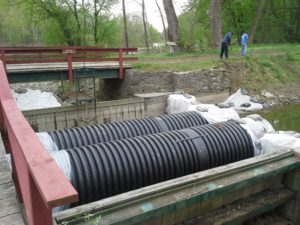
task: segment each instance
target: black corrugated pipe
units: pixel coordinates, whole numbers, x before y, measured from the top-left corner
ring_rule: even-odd
[[[158,133],[166,131],[177,130],[200,125],[208,124],[207,120],[198,113],[196,112],[187,112],[183,113],[173,114],[141,119],[130,120],[122,122],[116,122],[108,124],[99,125],[95,125],[83,127],[72,128],[49,132],[48,133],[57,146],[59,150],[64,149],[69,149],[77,147],[116,140],[133,137],[151,134]]]
[[[84,146],[67,151],[70,157],[70,159],[73,177],[71,181],[76,190],[78,191],[80,200],[78,204],[83,204],[94,201],[164,181],[211,168],[241,160],[254,156],[254,150],[250,136],[240,125],[233,122],[224,122],[224,123],[205,125],[181,130],[149,135],[92,145]]]

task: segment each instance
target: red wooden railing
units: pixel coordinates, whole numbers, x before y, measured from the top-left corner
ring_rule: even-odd
[[[137,52],[137,48],[110,48],[82,47],[29,47],[25,48],[0,48],[0,58],[3,62],[6,69],[6,64],[18,64],[41,63],[48,63],[67,62],[68,68],[69,80],[72,80],[73,76],[72,71],[72,62],[87,62],[114,61],[119,62],[119,78],[123,79],[124,74],[123,69],[123,62],[130,60],[137,60],[137,57],[128,57],[128,55],[124,57],[123,53],[127,54],[133,52]]]
[[[57,166],[52,158],[45,149],[28,123],[16,105],[11,93],[3,63],[0,60],[0,129],[7,152],[11,154],[12,158],[13,177],[19,198],[24,204],[25,212],[29,225],[52,225],[52,208],[61,205],[67,204],[78,200],[78,196],[76,191]]]

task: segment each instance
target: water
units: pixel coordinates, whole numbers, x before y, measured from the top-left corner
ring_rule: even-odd
[[[275,130],[286,130],[284,131],[291,130],[299,132],[300,132],[300,105],[290,105],[286,106],[283,106],[279,108],[275,108],[261,112],[257,113],[259,114],[270,122],[273,126]]]

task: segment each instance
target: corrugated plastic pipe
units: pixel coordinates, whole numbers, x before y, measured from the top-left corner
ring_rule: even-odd
[[[173,114],[149,118],[130,120],[122,122],[116,122],[108,124],[87,126],[85,127],[79,127],[49,132],[48,133],[56,145],[58,150],[67,149],[71,149],[76,147],[83,146],[127,138],[151,134],[158,133],[166,131],[177,130],[200,125],[208,124],[207,120],[198,113],[196,112],[187,112],[183,113]]]
[[[223,122],[225,123],[212,124],[180,130],[125,139],[93,145],[84,146],[66,151],[69,155],[72,172],[72,177],[71,182],[79,194],[79,204],[83,204],[94,201],[164,181],[190,174],[200,171],[249,158],[254,156],[254,150],[251,138],[245,129],[233,122]]]

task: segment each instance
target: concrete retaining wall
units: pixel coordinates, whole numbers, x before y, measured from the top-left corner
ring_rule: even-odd
[[[84,105],[80,105],[77,110],[76,106],[72,106],[26,111],[22,112],[36,132],[50,131],[62,129],[83,126],[93,124],[100,124],[141,118],[161,115],[165,113],[167,94],[148,94],[137,98],[113,101],[101,102],[97,103],[96,116],[93,104]]]

